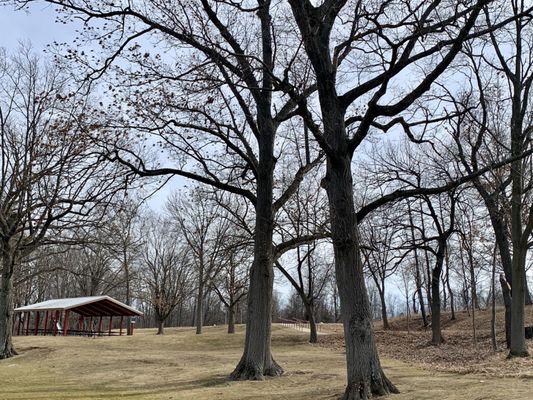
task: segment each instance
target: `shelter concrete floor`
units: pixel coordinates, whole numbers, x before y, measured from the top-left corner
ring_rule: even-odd
[[[144,399],[149,400],[206,399],[337,399],[342,393],[345,381],[343,352],[308,345],[306,333],[275,325],[273,347],[275,359],[287,370],[284,376],[259,382],[229,382],[227,376],[240,358],[245,329],[240,325],[235,335],[227,335],[224,327],[207,327],[204,334],[198,337],[192,329],[167,329],[165,336],[156,336],[154,330],[137,330],[134,337],[105,337],[93,339],[76,337],[16,337],[14,343],[21,354],[15,358],[0,361],[0,400],[67,399]],[[462,375],[436,372],[392,360],[383,361],[387,374],[403,393],[388,398],[399,400],[415,399],[464,400],[533,400],[533,379],[496,378],[480,375]]]

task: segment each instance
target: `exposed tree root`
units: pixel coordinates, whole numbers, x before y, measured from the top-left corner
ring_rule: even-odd
[[[341,400],[367,400],[375,396],[384,396],[392,393],[397,394],[399,391],[382,372],[376,379],[371,379],[371,382],[363,381],[356,383],[349,383]]]
[[[270,364],[267,368],[263,368],[255,363],[247,362],[244,356],[235,369],[230,375],[230,379],[238,381],[249,380],[264,380],[265,376],[275,377],[283,374],[283,369],[272,359]]]
[[[14,346],[7,346],[7,348],[4,348],[2,352],[0,352],[0,360],[5,359],[7,359],[12,357],[18,355],[18,354],[14,348],[12,347]]]

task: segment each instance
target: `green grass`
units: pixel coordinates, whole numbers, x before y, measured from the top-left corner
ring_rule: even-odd
[[[244,328],[239,327],[236,335],[226,335],[223,327],[206,328],[203,335],[195,335],[193,329],[168,329],[166,336],[156,336],[154,330],[138,330],[133,337],[107,337],[94,339],[70,337],[15,337],[15,344],[21,355],[11,359],[0,361],[0,399],[52,399],[144,399],[148,400],[205,399],[336,399],[341,395],[345,382],[344,355],[340,352],[309,345],[306,334],[275,325],[273,347],[275,359],[287,370],[284,376],[259,382],[231,382],[226,378],[241,356]],[[533,398],[533,380],[438,373],[391,360],[382,360],[387,373],[403,394],[391,396],[391,399],[488,400],[524,400]]]

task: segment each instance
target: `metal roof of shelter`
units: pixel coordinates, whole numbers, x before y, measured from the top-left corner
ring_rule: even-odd
[[[67,310],[72,311],[81,315],[89,317],[94,316],[142,316],[143,313],[107,295],[97,296],[58,299],[49,300],[42,302],[17,308],[16,307],[15,312],[20,312],[60,310]]]

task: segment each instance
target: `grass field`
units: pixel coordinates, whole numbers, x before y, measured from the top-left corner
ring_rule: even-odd
[[[225,327],[210,327],[205,329],[205,334],[197,337],[192,329],[168,329],[165,337],[156,336],[154,330],[137,330],[134,337],[106,337],[94,339],[71,337],[15,337],[15,345],[22,354],[12,359],[0,361],[0,399],[93,399],[144,399],[149,400],[202,399],[337,399],[345,384],[344,359],[343,352],[307,344],[307,334],[288,328],[273,326],[273,347],[275,359],[287,370],[283,377],[257,382],[231,382],[226,378],[241,356],[244,328],[239,326],[237,334],[229,336],[224,331]],[[398,361],[385,359],[383,363],[387,373],[403,393],[389,398],[400,400],[422,399],[457,400],[519,400],[533,399],[533,379],[495,378],[472,374],[463,375],[432,371]]]

